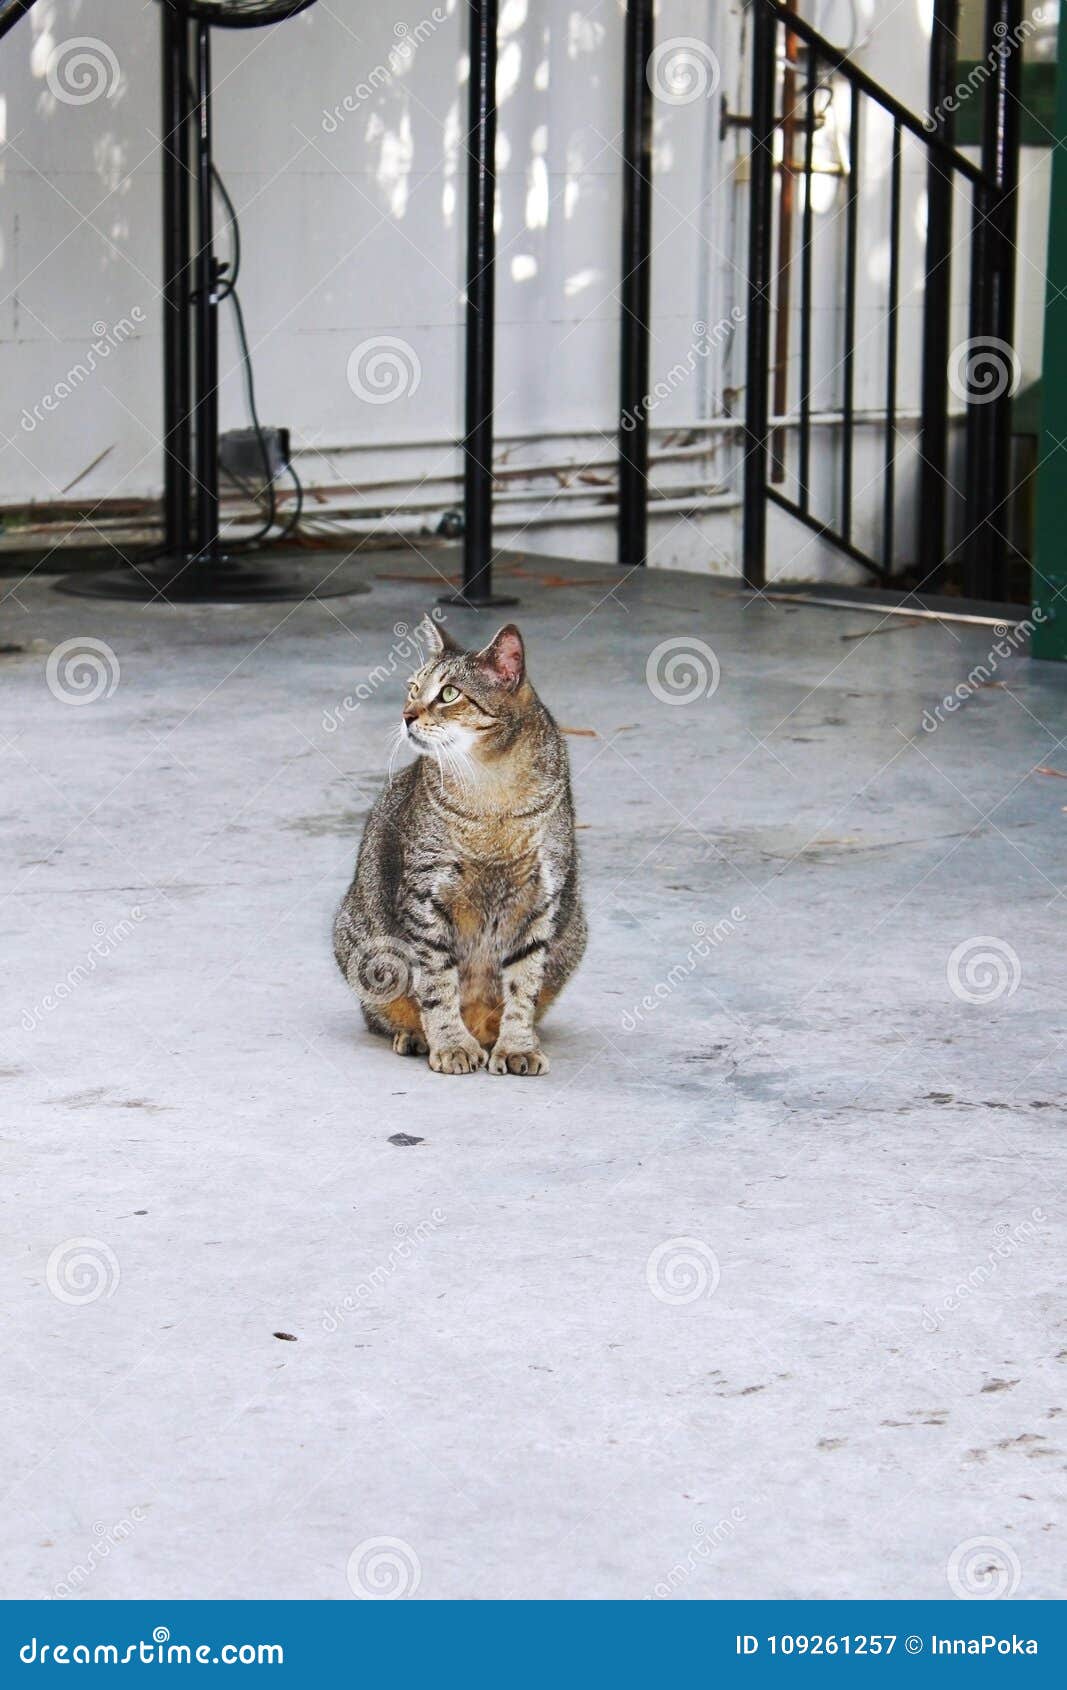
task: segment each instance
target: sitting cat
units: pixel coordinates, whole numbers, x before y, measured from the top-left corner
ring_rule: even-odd
[[[537,1075],[549,1071],[534,1025],[580,962],[586,942],[567,753],[561,734],[527,678],[522,638],[513,624],[502,628],[483,650],[467,654],[428,618],[422,628],[430,657],[409,683],[402,733],[421,755],[380,793],[365,826],[354,878],[336,918],[333,943],[337,961],[361,1002],[369,1029],[391,1037],[397,1054],[426,1054],[436,1072],[461,1075],[486,1066],[495,1074]]]

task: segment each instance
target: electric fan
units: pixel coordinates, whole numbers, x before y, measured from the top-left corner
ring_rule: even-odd
[[[136,600],[216,603],[329,596],[370,591],[345,563],[329,564],[315,585],[260,553],[253,564],[242,561],[276,525],[275,479],[282,470],[290,472],[299,493],[295,516],[282,530],[281,539],[294,528],[300,512],[300,484],[288,460],[288,431],[263,429],[256,412],[250,353],[236,284],[241,255],[236,212],[212,160],[211,29],[253,28],[280,23],[308,9],[316,0],[161,0],[163,97],[164,553],[112,573],[68,577],[58,586],[68,594]],[[268,507],[267,521],[256,536],[222,545],[219,532],[218,313],[223,302],[232,302],[242,353],[252,430],[226,440],[237,450],[258,455]],[[219,193],[230,223],[232,253],[229,263],[220,262],[215,253],[215,193]]]

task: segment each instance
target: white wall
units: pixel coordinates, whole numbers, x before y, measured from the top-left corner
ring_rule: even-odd
[[[417,12],[325,0],[299,19],[265,32],[215,32],[217,161],[241,212],[245,258],[241,291],[252,333],[263,416],[290,423],[304,438],[360,442],[451,436],[460,428],[465,78],[465,9],[451,0]],[[106,446],[110,457],[78,487],[84,495],[158,491],[159,258],[157,5],[130,8],[125,0],[40,0],[0,52],[4,114],[1,363],[4,391],[30,407],[89,345],[93,325],[144,312],[144,330],[31,434],[20,430],[0,463],[0,498],[49,498]],[[500,428],[613,427],[618,305],[621,13],[611,0],[585,7],[506,0],[501,13],[499,150],[498,421]],[[676,341],[688,346],[698,305],[697,233],[677,218],[663,235],[656,268],[656,353],[670,365]],[[404,337],[422,369],[419,388],[386,407],[360,403],[345,378],[349,355],[362,340],[379,334]],[[118,65],[103,94],[83,104],[66,104],[50,90],[46,69],[63,42],[92,34],[99,66]],[[664,187],[699,163],[699,124],[685,142],[660,147]],[[245,421],[232,342],[223,396],[224,424]],[[704,6],[672,3],[672,28],[696,30]],[[407,16],[406,39],[390,20]]]
[[[389,8],[322,0],[304,16],[269,31],[215,32],[216,159],[240,211],[244,257],[241,290],[253,342],[261,416],[294,429],[304,479],[320,484],[389,482],[362,503],[373,509],[426,504],[417,524],[456,502],[461,396],[466,7],[452,0]],[[5,395],[0,504],[56,498],[73,483],[80,498],[156,495],[161,487],[160,408],[158,6],[118,0],[41,0],[0,49],[0,391]],[[497,425],[501,436],[533,435],[528,446],[503,446],[509,462],[610,460],[617,403],[622,1],[503,0],[501,12],[498,248]],[[657,99],[653,375],[667,389],[652,413],[657,450],[673,445],[664,428],[695,424],[742,405],[744,335],[715,330],[745,305],[745,137],[735,129],[719,142],[719,95],[748,110],[741,0],[661,0],[658,41],[692,40],[695,65],[712,68],[708,95],[683,104]],[[719,427],[701,457],[664,462],[656,479],[693,505],[653,522],[653,562],[731,572],[738,566],[736,500],[698,496],[716,488],[736,491],[740,454],[735,436]],[[925,60],[927,21],[916,0],[809,0],[809,16],[838,41],[871,31],[862,62],[907,97]],[[876,399],[886,248],[874,229],[887,190],[885,145],[872,125],[864,143],[865,216],[871,218],[860,320],[867,353],[857,371],[857,403]],[[523,498],[501,514],[501,534],[531,547],[609,559],[614,543],[609,523],[542,526],[575,506],[548,505],[557,475],[515,482]],[[820,215],[818,356],[832,367],[840,314],[840,182]],[[400,392],[387,404],[368,403],[348,380],[354,349],[383,336],[399,341]],[[917,158],[907,183],[906,291],[921,273],[921,177]],[[903,307],[901,406],[917,398],[918,293]],[[230,325],[223,338],[223,427],[247,421]],[[90,37],[88,81],[63,89],[71,40]],[[53,391],[102,334],[96,369],[64,398]],[[825,569],[820,547],[784,540],[795,574]],[[1023,225],[1036,246],[1041,235],[1040,190],[1025,204]],[[713,356],[694,355],[696,322],[716,332]],[[830,499],[834,445],[826,444],[819,466]]]

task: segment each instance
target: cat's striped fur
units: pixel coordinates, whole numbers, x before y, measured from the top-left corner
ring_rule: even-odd
[[[398,1054],[427,1054],[434,1070],[459,1075],[487,1066],[492,1073],[539,1074],[549,1069],[534,1025],[581,960],[586,938],[566,747],[558,728],[527,679],[521,635],[509,624],[481,652],[465,653],[429,620],[422,625],[431,656],[410,682],[402,732],[421,756],[383,789],[367,820],[353,881],[334,922],[334,946],[338,964],[360,999],[369,1028],[390,1037]]]

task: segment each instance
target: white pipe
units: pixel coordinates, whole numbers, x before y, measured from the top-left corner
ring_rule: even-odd
[[[494,478],[498,480],[558,474],[573,475],[599,469],[616,469],[618,458],[605,456],[593,459],[574,459],[525,464],[499,462],[494,465]],[[353,491],[398,485],[415,480],[421,485],[446,481],[458,484],[462,480],[461,470],[440,469],[421,475],[414,474],[382,480],[329,484],[333,487],[349,487]],[[650,464],[704,459],[711,455],[712,447],[705,445],[670,449],[650,455]],[[344,450],[351,452],[369,449],[388,451],[403,449],[392,446],[373,448],[352,446]],[[300,449],[291,447],[294,458]]]
[[[459,452],[461,443],[452,436],[402,440],[292,444],[292,455],[325,455],[361,452],[452,448]],[[657,435],[736,433],[744,430],[744,419],[740,417],[718,417],[710,419],[665,425],[650,424],[650,434]],[[606,441],[614,440],[612,431],[576,426],[564,429],[540,429],[535,433],[497,434],[496,442],[535,443],[539,440],[598,437]],[[872,409],[855,411],[854,422],[885,426],[885,410]],[[796,415],[783,414],[770,416],[769,426],[773,428],[799,427],[799,419]],[[840,412],[811,413],[811,424],[822,425],[841,424],[842,417]],[[921,422],[920,410],[901,410],[896,413],[898,422]],[[949,414],[949,421],[962,421],[964,413],[954,412]],[[700,448],[679,448],[685,451],[694,451]],[[504,463],[503,468],[520,467]]]
[[[317,529],[336,532],[338,539],[347,536],[387,537],[394,536],[436,538],[435,529],[419,516],[405,517],[402,508],[390,513],[386,520],[363,517],[345,517],[336,512],[312,510],[307,511],[303,526],[312,531]],[[587,510],[546,508],[527,518],[517,513],[511,521],[501,521],[496,526],[503,531],[572,525],[577,523],[600,522],[613,527],[617,506],[614,502]],[[691,515],[731,511],[739,508],[740,500],[736,495],[724,493],[696,498],[650,500],[649,519],[683,513]],[[42,524],[20,530],[22,537],[29,533],[71,538],[98,532],[99,524]],[[157,533],[161,525],[157,520],[147,518],[122,529],[117,521],[110,528],[114,538],[144,537],[149,529]],[[227,524],[225,532],[235,540],[242,537],[239,529],[259,526],[259,519],[250,514],[247,518],[234,516]],[[0,540],[0,555],[15,547]]]

